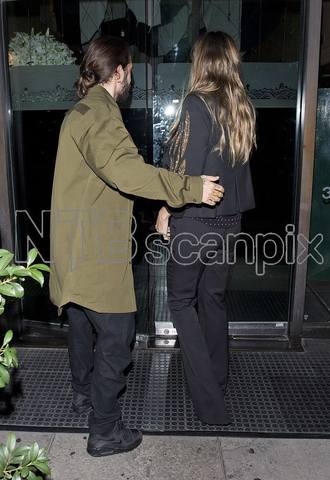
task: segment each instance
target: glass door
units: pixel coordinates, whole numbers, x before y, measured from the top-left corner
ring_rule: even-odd
[[[86,49],[92,39],[105,34],[124,36],[129,41],[134,68],[134,83],[131,97],[122,110],[124,121],[146,162],[152,163],[152,125],[151,66],[148,60],[150,53],[147,41],[149,27],[146,20],[148,15],[148,3],[143,0],[135,2],[94,0],[19,0],[2,2],[6,36],[6,50],[8,54],[12,112],[12,140],[16,220],[16,260],[24,263],[28,250],[34,246],[39,250],[43,261],[49,262],[50,205],[52,184],[59,131],[66,111],[78,101],[74,86],[79,74],[79,65]],[[34,284],[27,282],[23,306],[25,338],[42,337],[49,343],[55,338],[62,338],[67,324],[65,312],[58,318],[56,309],[48,299],[48,280],[42,290]],[[138,332],[146,333],[153,330],[148,307],[148,271],[144,262],[142,247],[134,258],[134,267],[138,308]],[[134,237],[143,247],[145,237],[154,223],[151,205],[138,198],[135,208]]]
[[[101,34],[124,35],[130,42],[134,67],[134,86],[130,102],[123,109],[124,120],[145,160],[156,165],[161,165],[165,140],[186,84],[190,66],[190,49],[199,34],[206,31],[223,30],[232,35],[240,47],[243,63],[243,78],[257,111],[257,150],[252,154],[251,163],[257,207],[244,214],[243,227],[247,248],[238,243],[238,260],[232,271],[228,294],[231,333],[284,335],[287,330],[290,278],[292,266],[290,262],[290,239],[294,229],[295,185],[297,171],[295,145],[299,61],[303,43],[301,23],[303,0],[129,0],[17,0],[0,2],[5,17],[12,111],[12,146],[14,162],[14,185],[16,202],[17,252],[18,260],[24,261],[27,249],[36,245],[45,261],[49,260],[49,213],[52,181],[59,129],[65,113],[77,100],[73,86],[78,74],[81,58],[90,41]],[[158,202],[136,200],[134,234],[139,247],[133,263],[138,304],[138,332],[142,339],[154,334],[169,337],[175,333],[167,307],[165,265],[148,265],[145,259],[146,238],[153,231]],[[49,301],[47,281],[42,291],[30,284],[24,302],[24,316],[32,332],[45,325],[57,327],[66,322],[65,316],[58,318],[56,310]]]
[[[299,0],[276,1],[246,0],[203,0],[175,1],[168,0],[155,3],[153,27],[153,57],[154,105],[153,109],[154,163],[161,164],[164,140],[184,91],[190,68],[190,49],[199,34],[208,31],[222,30],[233,36],[240,47],[243,63],[243,75],[246,86],[257,112],[257,148],[252,154],[251,165],[257,207],[243,215],[243,236],[246,246],[237,243],[238,260],[232,270],[227,298],[231,333],[254,335],[284,335],[287,330],[290,280],[292,265],[290,247],[294,229],[296,158],[295,146],[297,97],[299,78],[299,62],[303,44],[301,22],[303,2]],[[152,268],[151,277],[157,334],[175,334],[166,302],[166,265],[158,265]]]

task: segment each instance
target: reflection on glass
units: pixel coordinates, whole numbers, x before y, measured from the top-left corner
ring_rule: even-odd
[[[13,111],[14,161],[16,206],[20,211],[17,218],[17,254],[22,261],[30,241],[38,248],[44,260],[49,261],[49,214],[51,190],[59,130],[66,111],[78,100],[74,86],[79,73],[79,64],[87,45],[92,39],[104,34],[124,36],[129,40],[134,64],[134,84],[132,97],[122,110],[124,120],[135,142],[146,161],[152,162],[151,115],[150,100],[148,96],[148,80],[151,76],[150,69],[146,63],[146,36],[149,28],[145,20],[145,1],[124,2],[114,1],[42,0],[38,2],[22,0],[13,2],[5,2],[9,50],[8,55]],[[24,318],[58,323],[66,318],[58,319],[56,309],[49,303],[47,283],[41,292],[27,284],[24,306]],[[138,319],[140,329],[147,331],[148,311],[148,274],[139,255],[134,260],[139,310]],[[136,204],[135,215],[139,222],[138,230],[135,234],[143,251],[144,238],[153,221],[150,215],[150,207],[141,201]]]

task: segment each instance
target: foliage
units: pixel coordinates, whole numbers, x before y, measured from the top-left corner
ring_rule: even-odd
[[[13,368],[18,366],[17,354],[15,348],[10,347],[9,343],[13,337],[13,333],[10,329],[5,335],[2,345],[0,349],[0,388],[4,388],[10,382],[10,378],[9,369]]]
[[[3,314],[5,302],[5,296],[17,298],[22,298],[24,294],[24,288],[20,282],[24,282],[26,277],[30,277],[37,281],[43,287],[44,279],[42,271],[50,272],[49,267],[43,264],[37,264],[33,263],[38,255],[38,250],[34,248],[28,252],[27,266],[11,264],[14,256],[10,251],[4,249],[0,249],[0,303],[1,307],[0,314]]]
[[[22,298],[24,294],[24,288],[22,284],[28,276],[36,281],[43,287],[44,279],[43,271],[49,272],[49,267],[43,264],[34,263],[38,254],[37,249],[33,248],[28,253],[27,266],[12,264],[14,254],[4,249],[0,249],[0,316],[4,311],[6,301],[6,297]],[[16,350],[9,345],[14,333],[10,329],[5,336],[0,351],[0,388],[4,387],[9,383],[10,379],[9,369],[18,366]]]
[[[11,480],[41,480],[50,473],[47,457],[44,450],[35,443],[30,446],[16,447],[16,436],[10,432],[6,444],[0,444],[0,479]],[[38,255],[38,251],[34,248],[28,252],[27,266],[17,265],[12,262],[14,254],[4,249],[0,249],[0,316],[4,311],[7,296],[18,299],[24,297],[24,288],[22,284],[29,277],[36,281],[42,286],[44,282],[43,272],[50,272],[49,267],[43,264],[38,264],[34,263]],[[0,388],[4,388],[10,381],[10,369],[18,366],[16,349],[9,345],[13,337],[13,332],[10,330],[6,332],[0,351]]]
[[[72,52],[67,45],[56,40],[53,35],[50,35],[48,28],[45,34],[40,33],[34,33],[34,29],[32,29],[30,34],[23,32],[16,32],[9,44],[9,62],[10,66],[35,65],[67,65],[76,63]]]
[[[8,436],[6,444],[0,444],[0,478],[8,480],[42,480],[45,475],[50,475],[50,470],[48,464],[48,459],[43,448],[40,448],[38,444],[35,442],[30,446],[16,446],[16,436],[11,432]]]

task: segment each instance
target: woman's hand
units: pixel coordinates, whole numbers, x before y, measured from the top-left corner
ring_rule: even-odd
[[[218,176],[210,176],[202,175],[201,177],[203,180],[203,190],[202,203],[204,203],[213,206],[221,200],[224,192],[224,188],[219,184],[215,183],[219,178]]]
[[[159,210],[155,227],[157,232],[162,235],[165,240],[170,240],[170,236],[169,219],[171,215],[165,207],[163,207]]]

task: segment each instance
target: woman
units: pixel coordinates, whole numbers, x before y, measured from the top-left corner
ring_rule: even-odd
[[[228,360],[228,339],[225,294],[230,262],[233,256],[234,235],[240,233],[242,212],[254,208],[254,197],[248,160],[252,148],[255,144],[255,114],[254,109],[246,94],[240,75],[240,55],[233,39],[224,32],[208,32],[198,39],[193,48],[191,69],[188,91],[171,132],[165,159],[168,168],[178,173],[192,175],[217,175],[224,188],[223,200],[215,206],[186,206],[180,209],[161,208],[155,228],[168,239],[171,235],[171,256],[167,266],[168,300],[171,313],[179,338],[187,381],[196,412],[201,421],[210,424],[226,424],[231,422],[225,410],[224,397],[227,382]],[[170,218],[170,233],[168,226]]]

